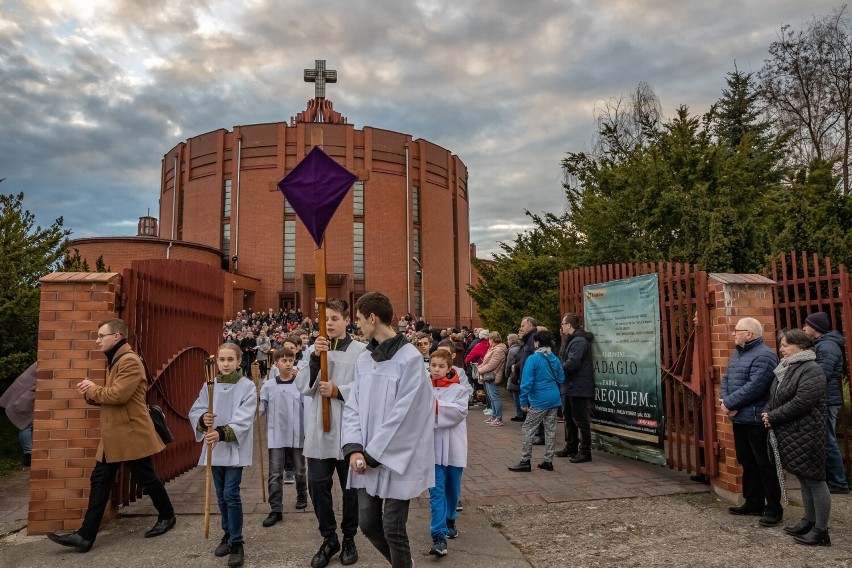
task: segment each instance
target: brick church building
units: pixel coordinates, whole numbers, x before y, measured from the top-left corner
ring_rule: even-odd
[[[132,239],[158,243],[161,258],[173,253],[199,256],[221,264],[226,286],[226,313],[241,309],[298,308],[306,314],[314,314],[314,242],[275,185],[302,159],[319,138],[326,153],[359,177],[331,220],[326,236],[328,298],[339,297],[353,302],[366,291],[379,290],[389,296],[399,317],[409,312],[439,326],[479,324],[475,306],[466,289],[477,277],[470,261],[476,250],[469,242],[468,171],[463,161],[449,150],[408,134],[367,126],[357,129],[342,116],[325,96],[325,83],[336,82],[336,73],[325,69],[325,61],[317,61],[314,69],[305,70],[305,81],[314,82],[315,95],[304,110],[286,122],[234,126],[230,131],[223,128],[192,137],[166,152],[162,162],[158,236],[145,235],[140,222],[140,237],[79,239],[71,243],[90,264],[100,253],[113,271],[127,264]]]

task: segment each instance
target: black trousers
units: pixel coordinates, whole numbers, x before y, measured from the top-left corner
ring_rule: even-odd
[[[768,431],[762,424],[741,424],[733,423],[733,428],[736,457],[743,470],[742,482],[743,488],[743,495],[748,506],[770,512],[779,513],[783,511],[781,503],[781,490],[775,467],[771,464],[767,447]]]
[[[356,489],[346,489],[349,467],[345,460],[307,458],[308,469],[307,480],[309,493],[318,522],[320,534],[325,538],[336,534],[337,526],[332,498],[333,477],[336,471],[343,495],[341,528],[343,537],[354,537],[358,529],[358,497]]]
[[[591,430],[590,426],[592,402],[591,398],[573,397],[565,395],[563,399],[564,426],[566,446],[570,453],[579,453],[585,455],[590,455],[591,447]]]
[[[97,461],[90,478],[90,492],[88,506],[81,528],[76,532],[86,540],[94,541],[97,535],[114,482],[116,474],[123,463],[129,470],[134,481],[143,488],[144,492],[150,496],[154,505],[158,512],[158,520],[164,520],[174,517],[174,510],[166,490],[153,469],[151,456],[136,460],[110,463]]]

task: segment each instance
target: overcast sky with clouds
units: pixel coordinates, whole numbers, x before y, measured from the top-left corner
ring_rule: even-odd
[[[558,0],[241,0],[0,0],[0,176],[2,193],[25,192],[25,205],[44,226],[61,215],[75,237],[135,234],[137,219],[149,210],[157,216],[162,155],[178,143],[200,133],[241,124],[287,121],[313,96],[313,85],[302,82],[303,70],[322,58],[338,73],[338,84],[327,86],[327,96],[354,127],[373,126],[407,133],[450,149],[469,167],[471,235],[482,257],[529,226],[523,210],[560,212],[565,206],[559,163],[566,152],[589,149],[593,138],[596,103],[632,91],[643,80],[657,93],[668,118],[681,103],[702,114],[720,96],[726,72],[759,70],[782,24],[798,26],[839,6],[841,1],[761,0],[599,0],[595,2]]]

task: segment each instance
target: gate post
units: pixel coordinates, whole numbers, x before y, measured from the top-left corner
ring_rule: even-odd
[[[738,320],[744,317],[754,317],[764,326],[764,340],[770,348],[776,348],[773,304],[773,291],[774,281],[759,275],[749,274],[728,274],[710,273],[708,277],[708,285],[711,301],[709,312],[711,328],[711,353],[714,383],[714,396],[716,436],[718,447],[718,476],[710,480],[713,492],[731,502],[738,503],[742,492],[742,468],[736,460],[732,423],[722,413],[718,402],[722,377],[727,369],[728,361],[734,350],[733,330]]]
[[[89,479],[100,437],[99,409],[86,403],[76,390],[75,385],[85,377],[99,382],[105,380],[105,360],[95,343],[98,322],[116,317],[117,297],[120,292],[121,277],[115,273],[52,273],[42,278],[38,339],[37,383],[35,397],[33,443],[27,534],[32,535],[79,528],[87,506],[89,489]],[[118,511],[114,501],[107,508],[103,522],[108,522]]]

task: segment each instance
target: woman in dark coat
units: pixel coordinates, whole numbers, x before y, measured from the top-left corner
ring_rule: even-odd
[[[826,378],[820,366],[816,363],[812,340],[801,330],[793,329],[779,334],[779,348],[782,358],[776,369],[767,404],[762,415],[763,424],[773,431],[783,467],[800,480],[805,516],[799,523],[783,530],[795,538],[799,544],[829,546],[828,521],[830,516],[831,500],[825,477],[825,408]]]

